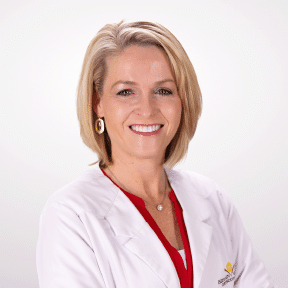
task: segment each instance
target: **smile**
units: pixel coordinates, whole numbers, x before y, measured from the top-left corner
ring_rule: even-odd
[[[128,127],[134,132],[134,133],[146,136],[149,136],[158,134],[161,129],[164,125],[160,124],[156,124],[154,125],[132,125]]]
[[[138,132],[153,132],[159,130],[163,125],[157,124],[158,125],[153,125],[149,126],[147,124],[147,126],[137,125],[133,126],[135,125],[130,126],[131,129]]]

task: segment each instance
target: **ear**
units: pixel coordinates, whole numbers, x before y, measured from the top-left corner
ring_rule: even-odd
[[[98,117],[102,118],[103,116],[104,118],[103,100],[102,102],[103,97],[102,97],[99,99],[96,98],[98,97],[95,97],[93,103],[93,109],[97,116]]]

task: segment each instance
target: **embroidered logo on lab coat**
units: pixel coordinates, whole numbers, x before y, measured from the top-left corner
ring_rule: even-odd
[[[218,285],[222,284],[221,285],[223,286],[230,282],[231,280],[232,282],[235,278],[235,266],[237,265],[232,266],[232,265],[229,261],[226,265],[226,269],[224,269],[228,274],[223,278],[219,280],[218,281]]]

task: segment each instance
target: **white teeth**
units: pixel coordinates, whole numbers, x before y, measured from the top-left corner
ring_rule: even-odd
[[[161,125],[157,124],[159,125],[143,126],[139,125],[133,126],[131,126],[132,130],[139,132],[152,132],[156,131],[160,129]]]

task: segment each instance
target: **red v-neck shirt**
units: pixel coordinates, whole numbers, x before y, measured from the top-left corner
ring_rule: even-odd
[[[175,194],[173,190],[169,193],[170,198],[173,202],[182,239],[184,246],[185,253],[187,266],[187,271],[182,258],[178,251],[172,246],[166,238],[153,218],[146,208],[144,200],[137,196],[130,193],[126,191],[120,187],[101,169],[104,175],[108,177],[130,200],[135,206],[141,214],[146,221],[154,231],[165,248],[170,256],[171,260],[172,260],[178,275],[181,287],[182,288],[193,288],[193,267],[191,251],[190,247],[187,233],[183,216],[183,211],[181,206],[177,199]]]

